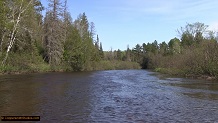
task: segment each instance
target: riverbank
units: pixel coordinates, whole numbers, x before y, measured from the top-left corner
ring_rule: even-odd
[[[213,76],[205,74],[198,74],[190,73],[189,71],[180,69],[170,68],[155,68],[154,70],[155,72],[159,72],[165,74],[171,75],[173,76],[177,76],[189,78],[199,79],[210,80],[217,80],[218,78],[215,76]]]
[[[61,65],[54,68],[52,68],[49,64],[43,63],[39,63],[41,64],[25,64],[14,66],[9,65],[1,66],[0,67],[0,75],[9,74],[23,74],[34,73],[51,72],[59,72],[72,71],[76,71],[68,67],[63,65],[62,67]],[[103,61],[96,62],[92,62],[89,67],[81,69],[81,71],[88,71],[105,70],[116,70],[133,69],[139,69],[141,68],[140,64],[139,64],[135,62],[124,61],[114,60],[111,61],[107,60],[101,60]]]

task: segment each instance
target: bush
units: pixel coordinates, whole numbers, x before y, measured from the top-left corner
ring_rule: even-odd
[[[6,65],[2,66],[1,64],[0,68],[0,72],[5,73],[17,73],[34,72],[41,72],[48,71],[50,70],[50,66],[44,62],[42,58],[41,57],[36,55],[36,56],[30,54],[10,53],[8,58],[6,62]]]
[[[153,68],[158,72],[166,73],[174,75],[194,76],[199,76],[203,75],[212,76],[218,78],[218,46],[217,42],[208,41],[204,41],[199,44],[184,48],[182,53],[164,56],[160,54],[154,55],[150,55],[149,60],[150,58],[149,62],[150,68]]]

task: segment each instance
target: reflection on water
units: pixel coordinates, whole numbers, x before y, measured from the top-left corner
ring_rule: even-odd
[[[182,94],[186,95],[190,97],[202,99],[209,100],[218,100],[218,94],[216,93],[207,93],[201,92],[198,92],[194,93],[184,93]]]
[[[48,73],[40,74],[18,75],[8,75],[0,76],[0,116],[7,115],[37,115],[41,116],[41,122],[124,122],[203,122],[218,122],[218,82],[178,78],[167,78],[149,71],[141,70],[114,70],[112,71],[80,72],[64,73]]]
[[[38,88],[37,84],[35,83],[28,84],[26,81],[30,80],[27,78],[24,82],[24,78],[19,81],[23,83],[21,84],[16,80],[20,77],[16,76],[14,76],[14,81],[10,76],[4,76],[7,78],[5,78],[2,76],[1,75],[0,82],[0,104],[1,114],[3,111],[5,115],[16,115],[31,114],[36,111],[37,107],[36,107],[38,98],[36,92],[35,94],[35,89]],[[10,77],[10,79],[8,78]],[[15,111],[17,112],[14,112]]]
[[[217,94],[218,88],[218,82],[214,81],[198,80],[185,79],[177,78],[168,78],[166,82],[163,84],[168,85],[170,85],[179,88],[183,88],[179,91],[185,95],[189,96],[189,97],[202,99],[209,100],[218,100],[218,92]]]

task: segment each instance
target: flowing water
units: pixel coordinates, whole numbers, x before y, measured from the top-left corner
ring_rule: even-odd
[[[165,76],[152,72],[144,70],[113,70],[109,71],[82,72],[62,73],[47,73],[19,75],[4,75],[0,76],[0,116],[40,116],[40,122],[45,123],[58,123],[79,122],[83,123],[92,122],[115,123],[142,123],[147,122],[151,123],[160,122],[183,122],[194,122],[198,123],[205,122],[213,122],[218,123],[218,82],[214,81],[199,80],[180,78],[173,78]]]

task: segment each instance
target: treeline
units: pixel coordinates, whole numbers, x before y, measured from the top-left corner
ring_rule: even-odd
[[[49,0],[49,4],[48,8],[44,8],[39,0],[0,0],[0,48],[0,72],[2,73],[6,72],[53,71],[79,71],[113,69],[128,69],[139,68],[139,64],[145,69],[156,69],[154,70],[172,74],[190,76],[199,76],[204,75],[218,77],[218,37],[217,33],[208,30],[208,26],[202,23],[187,24],[185,27],[181,27],[178,31],[181,39],[175,38],[171,39],[168,43],[164,42],[158,44],[157,40],[151,43],[137,44],[134,48],[130,49],[129,47],[124,51],[119,50],[103,51],[102,44],[96,32],[95,25],[93,22],[89,22],[85,13],[79,14],[77,18],[74,21],[67,9],[67,0]],[[42,11],[46,10],[46,13],[43,18]]]
[[[106,69],[105,66],[111,69],[120,68],[111,64],[114,62],[105,61],[104,62],[105,58],[101,43],[98,36],[96,33],[95,26],[93,22],[89,22],[87,17],[85,13],[79,14],[77,19],[73,20],[70,14],[67,9],[67,0],[62,1],[60,0],[49,0],[49,4],[48,8],[44,8],[39,0],[0,0],[0,58],[1,62],[0,67],[0,72],[4,72],[45,71],[78,71],[89,70]],[[43,18],[42,11],[47,10],[45,15]],[[127,63],[131,65],[133,63]]]
[[[208,26],[202,23],[197,22],[192,24],[188,24],[184,27],[177,30],[181,38],[180,39],[176,38],[171,39],[168,43],[164,42],[158,44],[156,40],[154,42],[145,44],[144,42],[142,45],[137,44],[134,49],[135,49],[140,57],[136,57],[138,55],[134,55],[139,63],[141,64],[143,68],[155,69],[157,71],[175,75],[179,75],[193,77],[197,77],[210,76],[218,78],[218,33],[213,31],[208,30]]]

